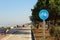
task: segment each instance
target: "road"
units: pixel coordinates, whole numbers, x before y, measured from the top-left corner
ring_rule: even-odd
[[[24,27],[14,29],[17,30],[14,34],[9,34],[9,36],[7,36],[4,38],[0,40],[32,40],[31,31],[31,27],[27,26],[29,27]]]

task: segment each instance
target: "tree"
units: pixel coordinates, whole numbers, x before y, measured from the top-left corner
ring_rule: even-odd
[[[43,21],[39,18],[39,11],[42,9],[44,9],[48,10],[49,14],[49,18],[45,21],[54,20],[55,20],[54,23],[55,25],[57,17],[59,12],[57,11],[60,11],[59,7],[60,9],[60,7],[57,6],[60,6],[59,4],[60,4],[59,0],[52,0],[54,1],[50,0],[38,0],[38,1],[34,7],[34,9],[31,9],[32,13],[32,16],[30,18],[33,23],[33,20],[36,24],[38,20],[39,22]]]

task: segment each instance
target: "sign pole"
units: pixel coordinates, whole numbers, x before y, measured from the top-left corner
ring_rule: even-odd
[[[46,40],[45,33],[45,21],[49,16],[49,12],[47,10],[43,9],[39,12],[39,16],[43,21],[43,40]]]
[[[43,40],[45,40],[45,20],[43,20]]]

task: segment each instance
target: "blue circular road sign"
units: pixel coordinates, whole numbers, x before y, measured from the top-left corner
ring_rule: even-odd
[[[39,12],[39,16],[42,20],[46,20],[49,16],[49,12],[46,10],[44,9]]]

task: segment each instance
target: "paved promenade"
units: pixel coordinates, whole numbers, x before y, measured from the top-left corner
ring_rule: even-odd
[[[9,36],[7,36],[4,38],[0,40],[32,40],[31,31],[31,27],[27,26],[29,27],[23,27],[14,34],[9,34]],[[18,27],[17,29],[19,29]]]
[[[0,40],[5,37],[8,35],[1,35],[0,33]]]

